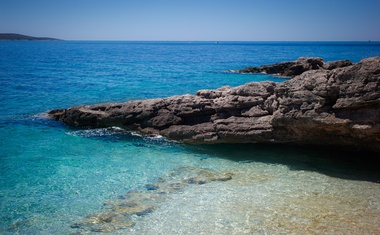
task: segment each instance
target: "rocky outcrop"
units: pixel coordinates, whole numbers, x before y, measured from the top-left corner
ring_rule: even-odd
[[[171,139],[195,143],[279,143],[347,146],[380,152],[380,57],[372,57],[355,64],[345,61],[326,63],[319,59],[302,59],[285,66],[281,69],[274,69],[276,74],[290,76],[288,71],[299,71],[293,68],[301,61],[305,61],[310,65],[306,71],[283,83],[265,82],[253,82],[235,88],[223,87],[216,90],[200,90],[194,95],[187,95],[156,99],[132,101],[124,103],[114,103],[74,107],[62,110],[54,110],[49,113],[50,117],[73,126],[88,127],[105,127],[116,126],[139,131],[143,133],[151,133],[163,135]]]
[[[313,70],[325,69],[330,70],[337,68],[344,67],[352,65],[352,64],[349,60],[345,60],[332,62],[324,63],[323,59],[319,58],[310,58],[302,57],[292,62],[286,62],[278,63],[271,65],[265,65],[258,67],[250,67],[236,71],[239,73],[258,73],[275,74],[280,76],[289,77],[293,77],[301,74],[306,71]]]

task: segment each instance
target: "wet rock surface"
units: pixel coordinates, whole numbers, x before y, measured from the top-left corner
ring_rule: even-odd
[[[125,194],[114,200],[106,201],[103,205],[103,210],[85,217],[82,221],[72,224],[71,228],[79,230],[76,234],[82,234],[88,232],[110,232],[131,227],[135,224],[134,219],[139,216],[144,216],[153,212],[172,194],[180,191],[192,184],[199,185],[209,183],[213,181],[227,181],[232,179],[232,173],[228,172],[216,173],[210,170],[191,166],[177,167],[167,175],[160,177],[154,182],[146,185],[146,190],[132,190]]]
[[[224,87],[214,90],[200,90],[194,95],[186,95],[155,99],[74,107],[60,110],[54,110],[49,113],[50,117],[64,122],[69,125],[81,127],[108,127],[115,126],[138,131],[142,133],[159,134],[171,139],[193,143],[275,143],[325,145],[331,145],[380,152],[380,57],[372,57],[355,64],[348,61],[325,62],[318,58],[301,58],[293,62],[289,62],[239,71],[252,73],[263,72],[293,77],[284,83],[264,82],[255,82],[236,87]]]

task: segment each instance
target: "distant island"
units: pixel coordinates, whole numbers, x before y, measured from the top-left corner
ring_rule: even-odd
[[[62,40],[60,39],[45,37],[36,37],[19,34],[11,33],[0,33],[0,40],[31,40],[47,41],[51,41]]]

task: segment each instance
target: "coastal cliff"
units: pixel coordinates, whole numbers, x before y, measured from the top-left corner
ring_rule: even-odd
[[[301,58],[295,61],[266,66],[248,68],[237,71],[243,73],[267,73],[290,77],[288,81],[280,83],[268,82],[253,82],[237,87],[224,87],[214,90],[200,90],[194,95],[186,95],[144,100],[139,100],[122,103],[111,103],[88,106],[80,106],[50,111],[48,116],[72,126],[93,128],[116,126],[145,133],[162,135],[170,139],[193,143],[275,143],[324,145],[346,147],[380,152],[380,57],[367,58],[353,65],[350,61],[340,61],[325,63],[321,58]]]

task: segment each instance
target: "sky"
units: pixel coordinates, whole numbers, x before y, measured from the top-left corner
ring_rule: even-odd
[[[0,0],[0,33],[17,33],[35,36],[53,37],[68,40],[159,40],[182,41],[369,41],[380,41],[380,0],[223,0]]]

